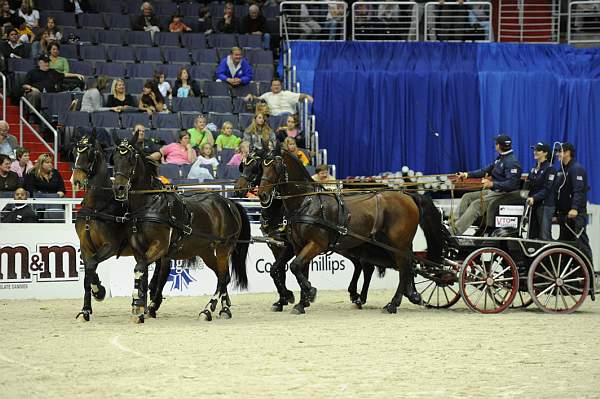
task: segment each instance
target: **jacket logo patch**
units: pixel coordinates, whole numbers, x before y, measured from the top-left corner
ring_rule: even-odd
[[[583,181],[583,176],[576,176],[576,180],[581,181]]]
[[[517,173],[518,169],[516,168],[512,169],[511,168],[510,173]]]
[[[555,177],[556,176],[552,174],[548,176],[548,180],[551,181],[553,181]]]

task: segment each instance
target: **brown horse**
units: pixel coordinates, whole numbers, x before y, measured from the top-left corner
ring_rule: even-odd
[[[297,158],[285,151],[263,161],[263,174],[258,193],[263,207],[278,197],[282,198],[290,231],[289,237],[295,249],[296,257],[290,267],[296,277],[301,288],[301,302],[294,307],[296,314],[304,313],[303,300],[315,301],[317,291],[300,271],[312,259],[319,254],[331,250],[348,257],[399,270],[400,280],[396,293],[383,310],[395,314],[404,294],[416,302],[419,296],[414,287],[412,271],[413,256],[411,243],[420,224],[427,239],[429,261],[440,261],[444,249],[449,243],[450,236],[442,225],[440,213],[429,198],[418,196],[411,196],[399,191],[387,190],[358,194],[339,194],[329,191],[322,191],[315,194],[315,183]]]
[[[201,313],[207,320],[211,320],[219,299],[222,307],[219,315],[224,318],[231,318],[230,303],[227,286],[230,281],[229,262],[231,260],[233,274],[239,287],[247,288],[246,259],[250,237],[250,224],[244,208],[240,205],[216,193],[206,193],[183,197],[175,193],[162,190],[151,194],[129,192],[132,190],[152,190],[156,188],[157,167],[143,155],[142,149],[137,147],[137,132],[130,140],[121,142],[114,155],[115,177],[113,188],[116,200],[128,203],[130,211],[127,215],[131,229],[129,242],[136,258],[133,313],[138,321],[143,322],[143,313],[139,312],[146,292],[140,278],[147,270],[148,264],[160,258],[175,259],[194,259],[199,256],[217,275],[217,287],[214,295]],[[148,307],[153,308],[158,305],[157,301],[162,298],[160,294],[168,276],[168,271],[161,268],[158,285],[159,290]]]
[[[78,213],[75,224],[75,228],[80,241],[81,257],[85,267],[84,286],[84,305],[77,317],[82,316],[85,321],[89,321],[92,313],[91,297],[101,302],[105,297],[107,291],[102,285],[96,271],[99,264],[113,256],[133,256],[129,246],[127,231],[124,227],[126,208],[126,204],[114,200],[111,189],[112,185],[109,177],[107,163],[101,146],[93,134],[82,137],[73,150],[74,159],[73,182],[75,186],[83,188],[85,192],[82,207]],[[158,261],[150,288],[156,289],[156,277],[160,267]],[[169,269],[168,262],[165,267]]]

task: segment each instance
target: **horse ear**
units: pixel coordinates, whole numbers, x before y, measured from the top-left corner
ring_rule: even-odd
[[[129,144],[132,145],[136,145],[138,141],[139,137],[139,132],[137,129],[134,133],[134,134],[128,141]]]
[[[276,155],[281,155],[282,151],[280,150],[282,149],[281,145],[279,141],[277,141],[274,149],[273,150],[273,154]]]

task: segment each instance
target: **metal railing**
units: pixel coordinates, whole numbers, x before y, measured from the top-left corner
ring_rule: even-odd
[[[420,7],[414,2],[398,1],[400,2],[388,1],[359,1],[352,4],[352,15],[351,24],[352,40],[364,40],[381,41],[390,40],[419,41],[419,33],[418,22],[422,13],[422,7]]]
[[[325,41],[346,40],[346,25],[347,3],[343,1],[283,1],[280,5],[280,32],[283,37],[285,33],[288,40],[314,40]]]
[[[567,41],[570,44],[600,44],[600,1],[573,1],[569,3],[568,14]]]
[[[500,0],[498,10],[498,41],[521,42],[534,42],[559,43],[560,39],[560,18],[561,12],[559,0]]]
[[[23,146],[23,140],[24,126],[27,126],[30,130],[48,150],[52,155],[54,162],[54,168],[58,168],[58,154],[59,150],[58,143],[58,132],[35,108],[25,97],[21,97],[19,105],[20,131],[20,145]],[[29,113],[34,114],[48,129],[52,133],[54,137],[53,143],[54,147],[52,148],[27,120],[24,113],[24,106],[26,106]]]
[[[455,2],[445,2],[442,6],[437,2],[429,2],[425,4],[424,11],[424,22],[425,28],[424,41],[471,41],[488,42],[493,41],[492,18],[492,6],[491,2],[475,1],[462,4]]]
[[[2,102],[2,120],[6,120],[6,103],[8,99],[8,96],[6,92],[6,77],[4,73],[0,72],[0,77],[2,81],[2,91],[0,94],[0,98]]]

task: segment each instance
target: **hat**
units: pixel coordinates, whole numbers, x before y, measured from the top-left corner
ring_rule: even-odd
[[[38,61],[50,62],[50,57],[46,54],[42,54],[38,57]]]
[[[533,149],[537,151],[542,151],[548,153],[550,152],[550,147],[549,145],[542,142],[539,142],[535,145],[530,147]]]
[[[564,143],[563,143],[558,146],[558,150],[559,152],[566,151],[570,151],[572,156],[576,155],[575,154],[575,148],[573,144],[566,142]]]
[[[501,145],[506,147],[511,146],[512,142],[511,138],[507,135],[498,135],[495,140],[497,144]]]

